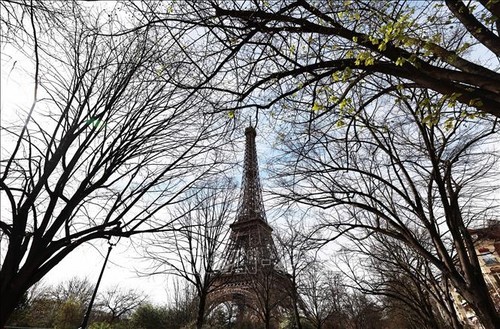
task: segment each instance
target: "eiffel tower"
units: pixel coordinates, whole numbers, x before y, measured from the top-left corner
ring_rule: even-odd
[[[212,294],[209,298],[212,304],[231,303],[236,309],[236,322],[243,320],[254,320],[268,316],[276,317],[276,313],[285,308],[290,280],[279,260],[278,254],[272,236],[272,229],[267,221],[265,212],[259,174],[255,139],[257,134],[253,127],[245,128],[246,144],[242,184],[236,218],[230,226],[229,242],[225,250],[221,268],[217,271]],[[272,306],[272,310],[264,308]]]

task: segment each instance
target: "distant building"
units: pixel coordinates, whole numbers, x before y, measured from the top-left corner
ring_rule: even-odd
[[[485,280],[488,286],[490,294],[495,304],[497,311],[500,312],[500,221],[490,222],[486,227],[475,229],[468,230],[474,240],[474,244]],[[475,328],[482,328],[473,310],[463,298],[457,292],[452,292],[452,296],[455,303],[456,311],[463,323]]]
[[[500,222],[496,221],[484,228],[473,230],[469,230],[475,241],[475,247],[481,264],[481,268],[491,295],[495,303],[496,308],[500,313]]]

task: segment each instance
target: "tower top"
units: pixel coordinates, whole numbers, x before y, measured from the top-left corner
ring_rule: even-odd
[[[261,220],[267,223],[263,201],[262,192],[259,175],[255,137],[256,139],[256,130],[252,127],[245,128],[246,143],[244,161],[244,169],[236,222],[242,222],[257,219]]]
[[[254,140],[256,136],[256,132],[254,127],[250,126],[245,129],[245,134],[246,136],[251,135],[253,135]],[[246,144],[247,146],[248,148],[248,143]]]

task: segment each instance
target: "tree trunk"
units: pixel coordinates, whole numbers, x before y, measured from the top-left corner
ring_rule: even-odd
[[[454,329],[462,329],[464,328],[462,324],[458,319],[456,316],[450,316],[452,327]]]
[[[14,310],[16,305],[15,305],[13,301],[8,298],[2,298],[2,300],[0,304],[0,328],[4,328],[7,323],[7,321]],[[3,294],[2,292],[2,296],[4,296]]]
[[[490,298],[489,294],[484,295],[477,297],[473,298],[476,299],[474,303],[473,309],[474,309],[480,321],[486,329],[496,329],[500,328],[500,317],[494,306],[491,302],[491,298]],[[478,293],[474,295],[479,295]]]
[[[270,326],[271,320],[271,316],[270,311],[267,311],[265,315],[265,328],[267,329],[271,329],[271,324]]]
[[[448,317],[453,329],[463,329],[463,325],[462,324],[458,318],[457,314],[454,307],[453,302],[450,298],[447,298],[448,306],[447,310],[448,309],[450,311],[446,312],[446,314]]]
[[[300,320],[300,316],[298,304],[299,303],[299,299],[295,283],[294,282],[294,287],[292,292],[293,300],[294,315],[297,328],[298,329],[302,329],[302,326]]]
[[[11,286],[3,287],[0,293],[1,302],[0,303],[0,328],[4,328],[9,318],[12,314],[16,308],[19,300],[21,300],[23,293],[24,293],[22,289],[16,289]]]
[[[488,290],[482,274],[480,273],[481,277],[477,277],[475,289],[464,289],[463,293],[459,290],[462,295],[470,304],[477,316],[479,320],[485,329],[496,329],[500,328],[500,316],[496,310]]]
[[[295,318],[297,329],[302,329],[302,325],[300,320],[300,316],[297,304],[298,303],[294,302],[294,312]]]
[[[199,297],[200,298],[198,306],[198,312],[197,316],[196,327],[197,329],[201,329],[203,326],[205,318],[205,314],[206,300],[207,295],[206,293],[202,293]]]

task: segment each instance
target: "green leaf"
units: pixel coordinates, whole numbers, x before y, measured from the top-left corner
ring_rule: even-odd
[[[367,66],[374,65],[374,57],[370,57],[372,56],[368,57],[365,61],[365,65]]]
[[[428,107],[430,106],[430,102],[429,98],[425,98],[418,104],[422,107]]]
[[[344,70],[342,78],[343,82],[345,82],[351,77],[352,73],[352,69],[349,67],[348,67]]]
[[[336,96],[334,95],[330,95],[332,96],[329,96],[328,100],[330,103],[334,103],[338,102],[339,98]]]
[[[453,130],[454,122],[455,120],[453,118],[449,118],[445,120],[444,125],[444,129],[447,131],[451,130],[452,128]]]
[[[469,101],[469,106],[477,107],[481,107],[485,104],[478,98],[475,98]]]
[[[431,38],[431,42],[436,43],[437,43],[441,42],[442,38],[442,34],[438,33],[436,34],[434,34]]]
[[[403,42],[404,46],[408,47],[412,46],[416,44],[416,42],[413,38],[405,37],[403,40]]]
[[[315,102],[313,105],[312,110],[312,111],[317,112],[324,109],[324,106]]]
[[[380,44],[379,43],[379,39],[371,36],[369,36],[369,41],[374,45]]]
[[[332,75],[332,79],[335,83],[336,82],[340,81],[340,75],[339,71],[335,71]]]
[[[339,108],[340,110],[344,110],[346,107],[350,105],[352,101],[351,100],[350,98],[344,98],[339,104]]]
[[[86,119],[86,124],[90,126],[91,124],[94,127],[104,126],[105,124],[100,120],[95,118],[91,118],[87,120]]]

